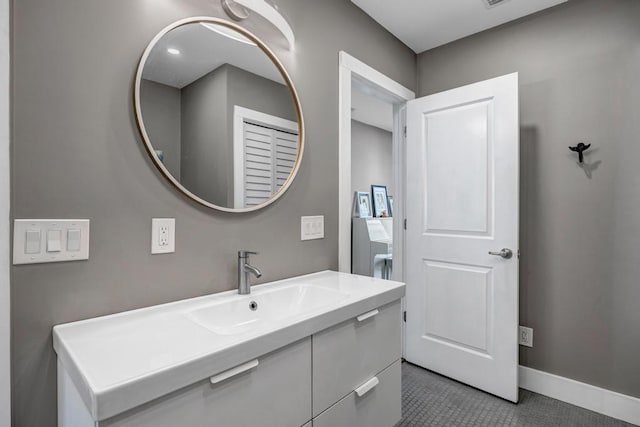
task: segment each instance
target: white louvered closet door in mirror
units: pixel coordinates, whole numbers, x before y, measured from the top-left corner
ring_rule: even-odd
[[[289,177],[294,166],[297,157],[298,135],[282,131],[274,130],[274,138],[276,150],[275,153],[276,179],[275,184],[275,191],[279,191]]]
[[[297,154],[298,139],[297,134],[250,123],[245,121],[243,125],[244,167],[243,181],[244,191],[244,207],[252,207],[265,202],[284,185],[294,166]]]

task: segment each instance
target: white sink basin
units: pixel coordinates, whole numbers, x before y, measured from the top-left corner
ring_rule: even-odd
[[[185,314],[189,319],[217,334],[224,335],[240,334],[260,329],[260,328],[277,326],[278,323],[287,322],[301,315],[307,315],[315,311],[339,302],[349,297],[349,293],[307,284],[300,284],[291,286],[262,290],[246,296],[240,296],[236,299],[223,302],[191,311]]]

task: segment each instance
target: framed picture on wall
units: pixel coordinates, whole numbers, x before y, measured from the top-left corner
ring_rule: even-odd
[[[368,218],[372,216],[370,194],[366,192],[356,192],[356,208],[357,216],[361,218]]]
[[[373,201],[373,217],[386,217],[390,216],[387,195],[387,190],[386,186],[380,185],[372,185],[371,190]]]
[[[389,215],[387,216],[392,217],[393,215],[393,196],[387,196],[387,202],[389,210]]]

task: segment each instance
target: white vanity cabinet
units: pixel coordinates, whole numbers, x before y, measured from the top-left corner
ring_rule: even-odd
[[[393,427],[401,418],[400,362],[401,354],[401,299],[405,284],[334,272],[322,272],[254,287],[250,296],[229,292],[62,325],[54,327],[54,347],[58,355],[58,426],[63,427],[184,427],[209,426],[234,427]]]
[[[401,309],[399,300],[361,314],[351,319],[313,335],[313,359],[312,370],[314,427],[323,426],[330,427],[353,427],[357,426],[376,427],[394,426],[401,418],[400,370],[401,346]]]
[[[125,413],[98,423],[98,427],[175,427],[218,426],[249,427],[260,426],[299,427],[311,420],[311,339],[307,338],[296,343],[240,365],[236,375],[232,370],[216,375],[220,381],[212,385],[209,378]],[[229,378],[221,379],[230,374]]]
[[[344,397],[372,379],[386,368],[401,358],[401,315],[400,300],[367,312],[313,335],[313,381],[313,412],[316,416]]]
[[[361,389],[352,392],[318,416],[313,421],[313,427],[392,427],[401,419],[401,361],[398,360],[371,379],[375,385],[372,389],[365,383]]]

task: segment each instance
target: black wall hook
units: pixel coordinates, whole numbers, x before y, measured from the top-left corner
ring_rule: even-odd
[[[585,144],[581,142],[574,147],[569,147],[570,150],[574,152],[578,152],[579,156],[579,162],[583,164],[584,158],[583,152],[587,150],[591,147],[591,144]]]

